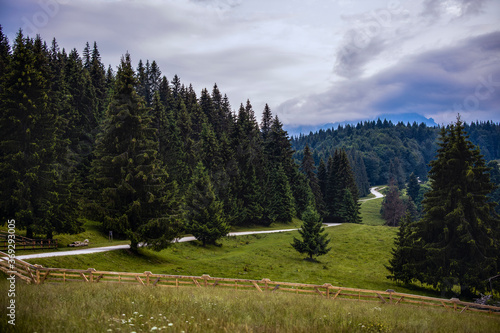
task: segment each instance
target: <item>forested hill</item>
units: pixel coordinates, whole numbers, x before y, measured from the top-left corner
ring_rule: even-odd
[[[350,152],[351,156],[362,156],[362,162],[352,167],[358,169],[364,165],[369,183],[374,185],[387,183],[391,173],[400,178],[406,178],[413,172],[423,179],[427,177],[428,163],[434,158],[437,148],[437,138],[441,127],[429,127],[422,123],[405,124],[401,122],[396,124],[390,121],[377,119],[379,120],[360,123],[354,126],[349,125],[340,126],[336,129],[321,130],[317,132],[292,138],[292,146],[295,151],[294,157],[298,161],[302,161],[304,148],[307,144],[313,152],[313,157],[317,166],[322,158],[325,162],[335,149],[344,148]],[[465,126],[466,131],[469,135],[472,142],[479,147],[486,160],[500,159],[500,124],[489,122],[474,122]]]

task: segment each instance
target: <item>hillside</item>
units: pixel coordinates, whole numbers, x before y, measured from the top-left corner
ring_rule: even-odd
[[[335,149],[343,148],[354,151],[362,156],[370,186],[388,183],[392,163],[394,164],[400,177],[405,181],[412,172],[422,179],[427,178],[428,165],[435,155],[437,147],[437,138],[441,127],[430,127],[423,123],[400,123],[395,124],[390,121],[377,119],[379,120],[349,125],[341,126],[304,135],[291,139],[292,147],[295,151],[294,157],[297,161],[301,161],[303,157],[303,150],[307,144],[313,151],[313,157],[317,166],[322,158],[325,162]],[[489,122],[478,122],[465,125],[465,129],[473,143],[478,146],[487,161],[500,158],[500,124]]]

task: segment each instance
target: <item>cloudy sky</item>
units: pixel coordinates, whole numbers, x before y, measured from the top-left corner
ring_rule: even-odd
[[[309,125],[376,118],[380,114],[418,113],[432,118],[438,123],[450,123],[459,112],[466,121],[485,120],[500,121],[500,0],[222,0],[0,0],[0,23],[11,42],[20,28],[28,35],[40,34],[47,42],[55,37],[61,47],[82,51],[86,43],[96,41],[105,64],[116,67],[123,53],[129,51],[133,62],[155,60],[169,80],[177,73],[184,84],[192,83],[198,93],[205,87],[210,90],[214,83],[228,96],[234,110],[249,98],[259,115],[266,103],[288,125]]]

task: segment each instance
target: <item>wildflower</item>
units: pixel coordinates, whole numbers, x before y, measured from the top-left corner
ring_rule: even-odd
[[[173,326],[173,323],[168,323],[168,326]]]
[[[154,327],[151,328],[151,331],[154,331],[158,329],[155,325]]]
[[[139,314],[138,313],[137,311],[132,313],[135,315]]]

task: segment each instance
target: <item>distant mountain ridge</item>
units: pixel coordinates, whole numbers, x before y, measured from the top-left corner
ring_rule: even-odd
[[[307,135],[311,132],[316,132],[322,129],[327,129],[336,128],[339,126],[351,125],[355,125],[360,122],[377,120],[378,119],[390,121],[395,124],[399,122],[410,123],[417,122],[418,124],[423,123],[430,127],[433,127],[438,125],[433,118],[427,118],[419,114],[415,113],[406,113],[404,114],[381,114],[374,118],[370,119],[365,119],[353,121],[345,121],[341,122],[329,123],[318,125],[283,125],[284,128],[288,133],[290,137],[295,137],[301,135],[299,134]]]

